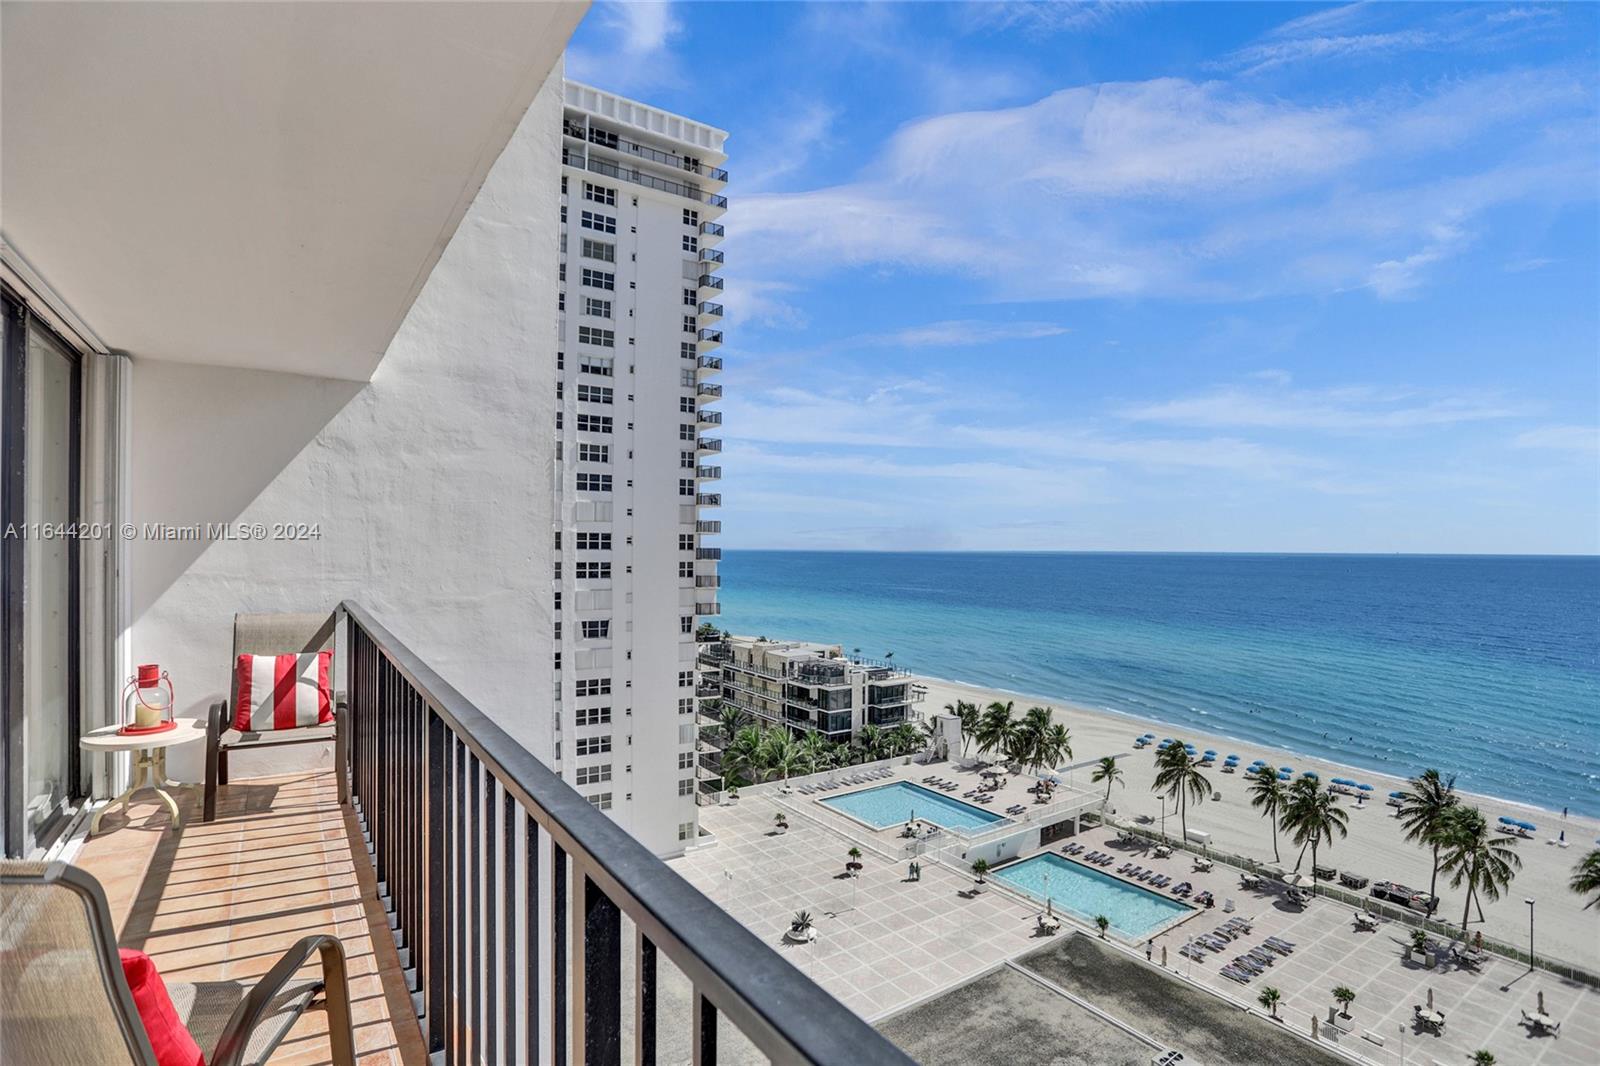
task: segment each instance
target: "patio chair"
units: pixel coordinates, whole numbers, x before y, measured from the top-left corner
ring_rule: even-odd
[[[0,926],[7,930],[7,950],[0,952],[0,1028],[6,1061],[31,1066],[75,1066],[86,1063],[132,1063],[136,1066],[157,1066],[156,1054],[121,965],[108,903],[100,884],[88,873],[64,863],[5,861],[0,862]],[[355,1066],[355,1052],[344,951],[336,936],[319,934],[302,938],[253,986],[234,981],[165,984],[177,1017],[201,1049],[209,1066],[257,1066],[265,1061],[318,993],[325,992],[334,1066]],[[321,955],[322,981],[296,981],[293,976],[315,955]]]
[[[203,822],[214,821],[218,789],[229,781],[229,752],[313,743],[332,743],[335,748],[334,764],[339,804],[348,803],[347,752],[349,732],[346,694],[334,693],[334,724],[272,730],[260,733],[237,730],[230,710],[238,706],[237,661],[240,655],[273,655],[333,650],[337,618],[331,614],[235,614],[233,634],[233,655],[230,661],[229,699],[211,704],[207,722]]]

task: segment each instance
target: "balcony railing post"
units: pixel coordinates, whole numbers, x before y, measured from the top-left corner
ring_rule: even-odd
[[[525,928],[525,983],[523,1009],[526,1031],[525,1061],[530,1063],[540,1062],[540,1010],[542,999],[540,992],[540,870],[539,859],[540,845],[537,821],[530,815],[525,815],[525,854],[526,876],[525,901],[522,911]]]
[[[500,939],[496,934],[496,926],[499,919],[497,903],[497,859],[499,836],[497,831],[498,785],[493,775],[485,773],[484,777],[483,862],[484,891],[481,927],[483,938],[479,950],[484,980],[482,1036],[485,1047],[485,1062],[494,1063],[498,1061],[498,1040],[499,1020],[498,997],[499,975],[496,946]]]
[[[717,1012],[715,1007],[697,988],[694,993],[692,1066],[716,1066],[717,1054]]]
[[[453,911],[454,921],[453,983],[451,995],[453,1023],[451,1037],[452,1054],[448,1061],[456,1066],[464,1066],[467,1062],[467,1036],[470,1024],[467,996],[468,977],[466,944],[468,900],[466,896],[466,839],[469,829],[466,817],[466,747],[464,743],[454,745],[453,772],[452,776],[454,839]]]
[[[568,1061],[568,1032],[569,1028],[567,955],[568,863],[567,856],[560,846],[552,842],[551,901],[551,949],[550,953],[552,992],[552,1061],[555,1066],[564,1066]]]
[[[635,926],[635,1066],[655,1066],[656,1060],[656,946]]]
[[[442,718],[429,708],[427,712],[427,833],[424,859],[428,873],[424,911],[428,932],[422,945],[423,1008],[429,1054],[441,1051],[445,1048],[445,960],[446,930],[451,902],[446,888],[448,863],[445,811],[448,769],[447,752],[447,730]]]
[[[620,910],[586,875],[583,879],[584,893],[583,951],[584,961],[584,1063],[588,1066],[620,1066],[621,1030],[621,945]]]
[[[517,1018],[520,1011],[515,1009],[517,980],[516,895],[517,865],[516,860],[516,803],[509,789],[502,791],[502,822],[503,906],[501,943],[504,957],[501,986],[503,990],[504,1040],[505,1059],[509,1062],[517,1062],[516,1043]]]

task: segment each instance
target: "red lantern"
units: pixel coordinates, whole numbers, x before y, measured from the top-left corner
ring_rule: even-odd
[[[139,665],[136,674],[128,680],[123,692],[123,724],[117,732],[124,735],[133,735],[165,732],[177,727],[174,716],[175,696],[169,675],[156,664]]]

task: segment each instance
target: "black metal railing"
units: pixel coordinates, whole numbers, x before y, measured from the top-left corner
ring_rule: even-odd
[[[700,261],[704,263],[721,264],[725,262],[725,256],[723,252],[719,250],[707,248],[700,249]]]
[[[721,556],[721,548],[696,548],[696,560],[720,560]]]
[[[716,410],[708,409],[699,409],[697,413],[699,424],[704,424],[721,425],[723,420],[721,412]]]
[[[708,274],[701,274],[698,279],[698,283],[699,287],[720,290],[724,289],[724,283],[722,278]]]
[[[698,341],[705,343],[714,343],[721,344],[723,337],[721,330],[705,328],[698,330]]]
[[[722,443],[721,439],[715,438],[701,437],[697,439],[697,449],[701,451],[718,452],[722,451]]]
[[[705,316],[722,317],[724,310],[723,305],[713,302],[705,301],[698,305],[698,313]]]
[[[719,1016],[774,1062],[910,1066],[911,1060],[660,861],[456,691],[360,606],[347,601],[339,609],[346,631],[352,793],[428,1049],[448,1064],[515,1062],[620,1066],[624,1031],[631,1032],[630,1062],[654,1063],[662,1032],[688,1033],[693,1062],[715,1066]],[[658,1016],[658,956],[664,956],[693,988],[688,1017]],[[622,951],[633,952],[635,985],[623,996]],[[623,944],[624,916],[633,924],[632,944]]]
[[[702,382],[697,384],[696,391],[697,395],[713,397],[719,397],[723,395],[723,385],[710,383]]]
[[[726,234],[723,225],[719,223],[707,221],[701,223],[700,230],[701,233],[708,236],[722,237]]]
[[[702,369],[720,371],[723,367],[723,362],[721,357],[701,355],[697,360],[697,368]]]
[[[716,465],[698,465],[696,468],[696,477],[703,480],[713,480],[720,479],[721,475],[721,467]]]

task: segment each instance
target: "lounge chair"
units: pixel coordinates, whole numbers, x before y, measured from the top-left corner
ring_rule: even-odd
[[[131,1063],[135,1066],[156,1066],[156,1055],[120,960],[109,906],[100,884],[88,873],[64,863],[0,861],[0,902],[5,912],[7,951],[0,951],[0,1014],[5,1020],[5,1050],[7,1063]],[[312,934],[297,941],[258,981],[164,982],[176,1015],[213,1066],[264,1063],[317,994],[325,993],[332,1062],[337,1066],[355,1066],[355,1051],[345,956],[341,941],[332,934]],[[321,980],[295,980],[295,974],[315,956],[321,956]]]
[[[1225,966],[1220,971],[1222,975],[1242,984],[1248,984],[1251,979],[1250,975],[1236,968],[1229,966]]]

